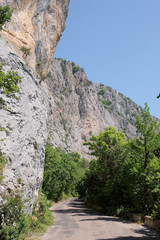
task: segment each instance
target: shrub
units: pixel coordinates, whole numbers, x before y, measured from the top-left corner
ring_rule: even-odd
[[[68,62],[67,61],[66,59],[61,58],[57,58],[57,60],[59,60],[63,62],[64,63]]]
[[[3,156],[1,150],[0,151],[0,183],[1,183],[3,179],[3,174],[2,176],[3,169],[5,165],[6,161],[5,157]]]
[[[103,89],[101,89],[98,93],[98,95],[104,95],[106,91]]]
[[[37,78],[38,77],[42,80],[40,81],[44,81],[47,77],[47,75],[42,72],[44,71],[40,70],[37,72],[38,74]]]
[[[91,81],[87,79],[86,78],[85,85],[86,86],[90,86],[92,83],[92,81]]]
[[[102,102],[104,105],[108,105],[108,106],[112,104],[113,103],[109,100],[102,100]]]
[[[53,76],[52,76],[51,72],[48,72],[47,77],[51,80],[53,80]]]
[[[25,224],[26,226],[24,230],[24,231],[26,235],[30,235],[34,233],[35,232],[44,232],[46,229],[46,227],[52,224],[53,224],[53,217],[50,210],[49,211],[49,207],[51,207],[51,202],[47,200],[46,196],[42,193],[40,193],[38,199],[35,204],[32,214],[33,215],[28,215],[26,218]]]
[[[154,209],[152,213],[152,217],[155,219],[160,219],[160,201],[159,201],[154,205]]]
[[[0,239],[3,240],[15,240],[15,239],[19,240],[22,233],[25,227],[25,222],[24,205],[20,195],[18,194],[14,196],[11,195],[8,199],[6,203],[0,208]]]
[[[10,21],[12,15],[12,11],[9,6],[10,5],[6,5],[5,7],[0,6],[0,32],[2,29],[2,27],[5,23]]]
[[[30,53],[31,49],[24,46],[23,45],[20,49],[23,53],[23,55],[26,59],[27,57],[27,56],[31,55],[31,51]]]
[[[24,212],[25,206],[24,208],[24,203],[22,199],[20,194],[17,194],[11,193],[7,201],[4,205],[0,207],[0,239],[3,240],[24,240],[26,236],[30,236],[34,233],[39,232],[43,232],[45,231],[47,226],[52,224],[53,222],[53,218],[49,209],[51,205],[49,201],[47,199],[44,194],[40,193],[38,199],[35,204],[32,215],[25,216],[27,215]]]
[[[40,67],[42,63],[43,62],[39,61],[37,63],[37,67]]]
[[[22,78],[19,76],[17,72],[10,71],[9,70],[6,74],[3,70],[4,63],[1,63],[0,66],[0,89],[3,89],[4,93],[7,95],[13,94],[10,96],[15,96],[14,93],[19,92],[18,83],[20,83]],[[5,102],[1,97],[0,99],[0,103],[2,106],[6,103]]]
[[[81,69],[79,66],[73,66],[72,70],[73,74],[77,72]]]
[[[67,60],[62,60],[60,64],[61,64],[62,72],[64,76],[65,76],[67,72],[66,61]]]

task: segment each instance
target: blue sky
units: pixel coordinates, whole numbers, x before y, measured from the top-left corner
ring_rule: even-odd
[[[72,61],[84,68],[87,75],[88,79],[95,83],[102,83],[115,89],[130,98],[138,104],[143,107],[146,101],[149,105],[151,114],[160,118],[160,99],[155,98],[160,91],[160,0],[71,0],[70,4],[69,13],[66,24],[66,28],[59,43],[54,56],[63,58],[67,60]]]

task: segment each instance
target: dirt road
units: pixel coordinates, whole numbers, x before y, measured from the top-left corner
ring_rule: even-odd
[[[84,207],[82,201],[78,199],[69,199],[69,200],[55,204],[53,208],[53,214],[55,218],[55,223],[41,239],[42,240],[112,240],[110,239],[117,240],[129,240],[136,239],[134,240],[143,239],[159,239],[158,235],[154,231],[140,225],[132,223],[119,219],[115,217],[110,217],[98,214],[92,210]]]

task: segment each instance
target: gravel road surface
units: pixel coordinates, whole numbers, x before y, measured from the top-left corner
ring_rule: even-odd
[[[151,230],[147,227],[136,224],[114,217],[106,216],[98,214],[92,210],[87,208],[83,206],[83,202],[81,200],[74,198],[58,203],[54,205],[52,209],[54,217],[55,217],[55,221],[54,225],[50,228],[46,234],[42,236],[41,240],[130,240],[134,239],[136,240],[141,239],[139,240],[148,239],[160,239],[155,231]]]

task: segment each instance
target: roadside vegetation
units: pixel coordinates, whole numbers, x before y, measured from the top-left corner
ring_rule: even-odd
[[[79,189],[80,194],[88,205],[92,206],[97,205],[102,207],[107,214],[114,215],[123,216],[129,213],[140,213],[144,215],[151,215],[156,218],[160,218],[160,212],[159,208],[160,204],[160,125],[151,117],[147,103],[139,116],[136,116],[136,124],[138,137],[131,140],[126,140],[125,134],[116,130],[114,127],[110,127],[105,130],[105,132],[101,132],[98,136],[92,136],[89,141],[84,143],[89,149],[94,158],[90,163]]]
[[[26,215],[25,212],[25,206],[24,202],[20,193],[18,193],[13,192],[8,196],[7,194],[6,198],[8,200],[0,208],[0,239],[3,240],[23,240],[32,235],[40,232],[45,232],[48,225],[51,225],[53,222],[53,218],[50,211],[49,212],[49,207],[51,206],[50,202],[47,200],[44,194],[40,193],[38,198],[36,202],[35,203],[33,211],[31,215]]]
[[[73,196],[78,196],[77,187],[79,184],[89,163],[88,162],[88,161],[80,157],[81,156],[77,153],[67,153],[61,149],[59,148],[53,149],[51,145],[48,144],[46,148],[45,163],[44,170],[44,174],[42,187],[42,191],[44,192],[48,199],[55,201]]]

